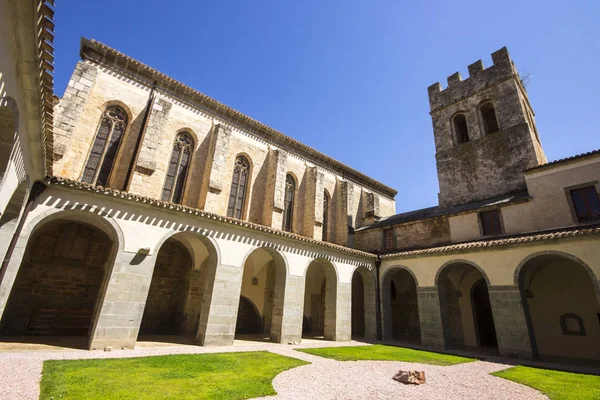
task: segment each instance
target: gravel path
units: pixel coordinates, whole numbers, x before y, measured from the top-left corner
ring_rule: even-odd
[[[339,362],[292,350],[296,348],[319,347],[336,347],[344,345],[365,345],[359,342],[342,343],[318,341],[304,341],[301,345],[293,346],[255,342],[237,341],[233,347],[206,347],[183,345],[166,346],[145,344],[136,350],[117,350],[112,352],[71,350],[55,351],[0,351],[0,399],[7,400],[17,399],[30,400],[38,399],[43,360],[59,359],[121,358],[173,354],[192,354],[265,350],[311,362],[311,364],[283,372],[274,379],[273,384],[279,395],[264,398],[266,399],[473,399],[548,399],[539,392],[523,385],[491,376],[490,372],[508,368],[508,365],[480,361],[448,367],[443,367],[411,363],[380,361]],[[399,369],[417,369],[426,371],[427,384],[418,386],[404,385],[390,379]]]

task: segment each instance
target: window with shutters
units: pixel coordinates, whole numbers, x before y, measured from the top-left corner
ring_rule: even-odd
[[[325,189],[324,193],[323,206],[323,215],[322,236],[322,241],[327,241],[328,239],[328,212],[329,210],[330,198],[328,193]]]
[[[92,148],[81,178],[83,182],[98,186],[102,186],[106,187],[116,158],[121,141],[128,123],[128,117],[124,110],[118,106],[111,106],[106,109],[103,115],[96,135],[93,143]]]
[[[250,164],[247,158],[243,156],[238,156],[235,161],[228,205],[227,216],[239,219],[243,218],[245,202],[250,170]]]
[[[571,199],[577,218],[579,222],[587,222],[600,220],[600,199],[595,187],[596,186],[590,186],[571,190],[570,191]]]
[[[484,236],[489,236],[498,235],[502,234],[502,227],[500,215],[500,210],[493,210],[491,211],[483,212],[479,213],[480,220],[481,224],[482,234]]]
[[[296,186],[294,178],[289,174],[286,175],[285,191],[284,216],[283,227],[285,231],[291,232],[293,227],[293,221],[294,201]]]
[[[383,229],[384,241],[384,250],[391,250],[395,249],[394,238],[394,233],[393,229],[385,229],[384,231]]]
[[[171,157],[167,172],[162,194],[162,200],[172,202],[178,204],[182,202],[185,185],[191,159],[194,143],[190,134],[186,132],[180,132],[177,136],[174,143]]]

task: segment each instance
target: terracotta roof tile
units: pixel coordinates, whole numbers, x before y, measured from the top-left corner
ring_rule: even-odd
[[[199,217],[235,225],[254,230],[288,238],[307,243],[324,247],[358,256],[366,257],[372,259],[376,259],[376,255],[347,247],[317,240],[296,234],[276,229],[266,226],[220,215],[194,208],[168,202],[126,192],[99,186],[95,186],[78,181],[60,177],[47,177],[45,183],[50,185],[67,187],[73,189],[102,194],[134,202],[145,204],[159,208],[166,209],[199,216]]]

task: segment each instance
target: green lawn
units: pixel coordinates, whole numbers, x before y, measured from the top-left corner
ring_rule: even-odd
[[[339,347],[321,348],[295,349],[303,352],[327,358],[331,358],[340,361],[373,360],[411,362],[445,366],[474,361],[474,359],[412,349],[392,346],[380,345],[371,345],[369,346],[355,346]]]
[[[587,400],[600,399],[600,376],[580,374],[520,366],[492,373],[492,375],[514,381],[534,388],[544,393],[553,400],[576,400],[585,399]]]
[[[242,399],[276,394],[271,384],[274,377],[281,372],[307,363],[303,361],[267,352],[245,352],[241,353],[231,353],[159,356],[121,359],[69,360],[44,361],[40,399],[121,399]]]

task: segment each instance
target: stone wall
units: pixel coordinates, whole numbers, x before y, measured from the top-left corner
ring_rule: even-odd
[[[245,199],[243,219],[281,229],[283,222],[285,175],[289,173],[297,179],[293,232],[321,240],[322,230],[322,192],[327,189],[338,207],[331,210],[335,223],[330,224],[331,240],[341,244],[348,244],[348,227],[357,228],[363,223],[362,193],[366,190],[378,197],[381,203],[380,214],[384,216],[395,212],[393,198],[364,187],[329,170],[327,165],[317,165],[301,155],[271,144],[252,131],[231,122],[197,104],[190,104],[159,85],[154,92],[154,99],[148,111],[150,87],[120,69],[113,69],[90,60],[79,62],[64,97],[56,108],[58,137],[56,151],[55,169],[59,175],[73,179],[79,179],[88,157],[102,113],[111,105],[118,105],[126,111],[129,121],[107,186],[154,198],[160,198],[176,135],[183,131],[190,133],[195,141],[182,203],[186,205],[225,215],[227,211],[233,169],[237,156],[244,155],[250,163],[251,176]],[[343,182],[343,189],[337,187],[336,181]],[[338,208],[344,213],[339,216],[335,213]],[[139,154],[134,153],[139,140]]]
[[[504,48],[492,54],[493,66],[484,70],[481,60],[469,66],[469,78],[463,80],[458,72],[448,78],[448,87],[442,91],[440,83],[430,86],[429,95],[436,147],[436,156],[440,189],[440,205],[445,207],[484,199],[526,189],[522,171],[542,163],[546,160],[541,148],[526,93],[520,83],[516,70],[507,50]],[[480,110],[481,105],[489,102],[493,104],[499,131],[485,135],[484,123]],[[469,139],[467,143],[459,144],[453,125],[453,117],[460,113],[465,116]]]

